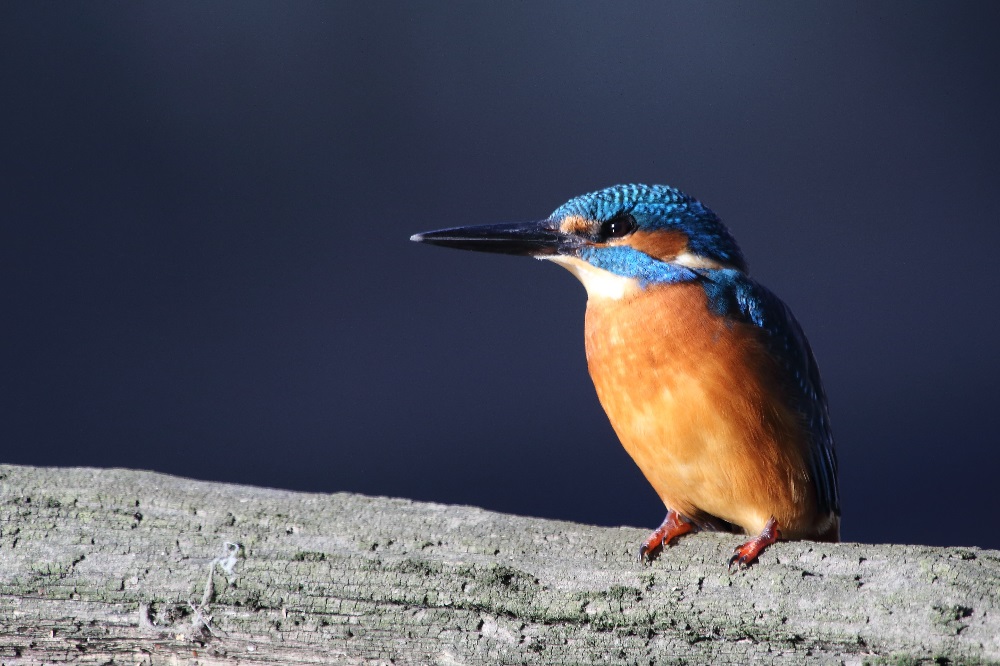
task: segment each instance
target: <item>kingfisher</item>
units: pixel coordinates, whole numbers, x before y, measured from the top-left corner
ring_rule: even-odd
[[[836,457],[826,397],[814,355],[799,323],[781,299],[750,277],[742,251],[719,217],[700,202],[669,185],[617,185],[573,198],[540,222],[464,226],[416,234],[410,240],[461,249],[529,256],[559,264],[570,271],[586,288],[585,345],[588,368],[600,402],[622,444],[668,509],[662,524],[640,545],[639,562],[650,562],[677,537],[699,528],[752,535],[751,539],[736,547],[727,565],[745,569],[777,539],[839,542],[840,512]]]

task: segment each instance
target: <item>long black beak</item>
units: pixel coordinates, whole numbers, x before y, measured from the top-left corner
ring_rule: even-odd
[[[487,252],[535,256],[553,255],[576,246],[577,242],[575,238],[559,231],[554,222],[547,220],[538,222],[473,226],[452,228],[415,234],[409,240],[462,249]]]

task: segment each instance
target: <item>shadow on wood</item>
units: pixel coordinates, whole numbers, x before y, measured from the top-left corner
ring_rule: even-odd
[[[1000,552],[975,549],[850,544],[778,543],[750,570],[730,575],[724,566],[739,536],[700,533],[683,539],[647,568],[635,562],[635,549],[646,532],[630,528],[606,528],[498,514],[478,509],[345,494],[319,495],[201,482],[138,471],[0,466],[0,655],[5,663],[159,663],[168,658],[180,663],[537,664],[618,663],[900,663],[1000,662]]]

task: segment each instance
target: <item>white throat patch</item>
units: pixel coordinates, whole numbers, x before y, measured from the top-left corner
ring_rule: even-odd
[[[563,255],[538,256],[539,259],[551,261],[562,266],[571,272],[583,285],[587,291],[589,298],[603,298],[618,300],[629,294],[640,290],[638,280],[617,275],[611,272],[596,267],[587,262],[575,257]]]

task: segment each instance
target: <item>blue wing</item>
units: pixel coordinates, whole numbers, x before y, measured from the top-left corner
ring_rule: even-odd
[[[787,306],[774,294],[742,273],[734,270],[699,271],[711,306],[719,314],[756,327],[761,330],[769,352],[782,366],[787,395],[807,426],[810,441],[808,449],[810,470],[816,489],[819,508],[822,513],[832,512],[840,516],[840,504],[837,478],[838,468],[826,397],[816,362],[809,344],[799,324]]]

